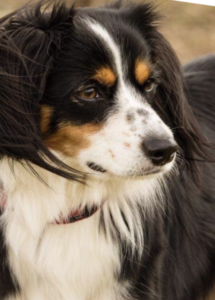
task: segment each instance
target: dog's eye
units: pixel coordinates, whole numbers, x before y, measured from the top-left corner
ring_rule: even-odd
[[[85,88],[81,90],[76,94],[79,99],[88,101],[95,100],[101,98],[99,93],[98,92],[95,87],[88,87],[86,88]]]
[[[155,81],[152,77],[151,79],[147,80],[144,86],[144,90],[147,92],[152,92],[154,90],[155,86]]]

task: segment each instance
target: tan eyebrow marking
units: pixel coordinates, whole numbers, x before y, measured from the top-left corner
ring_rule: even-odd
[[[207,300],[211,300],[215,299],[215,286],[214,286],[206,299]],[[199,300],[200,300],[200,299],[199,298]]]
[[[102,67],[96,71],[95,76],[94,74],[93,79],[97,80],[99,82],[104,85],[108,86],[113,86],[115,83],[117,79],[117,77],[113,71],[110,67],[104,66],[106,67]]]
[[[135,63],[135,69],[134,71],[135,77],[137,81],[140,85],[144,84],[144,82],[146,82],[150,75],[150,69],[149,67],[144,60],[137,59]]]

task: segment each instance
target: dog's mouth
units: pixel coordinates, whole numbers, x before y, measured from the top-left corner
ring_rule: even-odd
[[[147,172],[146,172],[141,176],[148,176],[157,174],[161,172],[161,170],[152,170]]]
[[[125,174],[118,174],[119,177],[127,177],[125,178],[132,177],[132,178],[139,177],[145,177],[156,176],[160,174],[166,173],[164,169],[163,171],[163,168],[156,167],[146,170],[141,170],[134,172],[129,172]],[[108,170],[104,168],[100,165],[99,165],[94,162],[90,161],[86,163],[88,167],[89,168],[95,172],[105,174],[103,173],[108,173],[113,175],[117,175],[113,173],[108,171]]]
[[[108,171],[106,170],[102,167],[100,165],[96,164],[93,162],[89,162],[88,161],[87,166],[94,171],[102,173],[106,173]]]
[[[162,171],[162,170],[157,168],[156,169],[146,170],[148,171],[144,170],[136,172],[129,172],[128,175],[127,173],[125,177],[131,177],[133,178],[138,177],[136,178],[144,177],[142,178],[146,177],[155,175],[155,176],[163,172]]]
[[[141,172],[134,174],[135,173],[129,174],[127,174],[121,177],[141,177],[150,176],[160,173],[161,170],[159,169],[155,169],[153,170],[153,169],[146,172]],[[87,166],[92,170],[99,173],[107,173],[107,170],[102,167],[99,165],[93,162],[87,162]]]

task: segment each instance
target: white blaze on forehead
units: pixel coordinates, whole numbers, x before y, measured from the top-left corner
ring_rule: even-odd
[[[166,133],[167,136],[172,137],[172,133],[168,127],[163,123],[158,115],[152,108],[148,103],[144,96],[139,92],[135,88],[128,80],[126,77],[125,68],[126,64],[123,60],[121,50],[119,46],[115,41],[110,32],[100,24],[93,20],[86,20],[87,25],[103,43],[106,48],[110,53],[112,57],[117,74],[118,78],[118,85],[116,94],[117,102],[118,107],[120,107],[120,113],[111,117],[113,118],[112,122],[115,118],[117,123],[121,124],[124,128],[123,119],[123,114],[133,110],[144,109],[148,114],[148,119],[143,126],[142,121],[140,116],[139,118],[139,125],[141,133],[145,132],[154,132],[158,134],[158,135],[162,132]]]
[[[148,106],[146,102],[143,97],[139,95],[136,91],[126,79],[124,75],[123,61],[120,49],[109,32],[100,24],[95,21],[93,21],[87,20],[86,22],[88,26],[103,42],[104,46],[108,49],[112,56],[112,57],[118,77],[118,91],[117,96],[119,100],[117,105],[121,105],[125,110],[128,107],[138,108],[140,104],[143,105],[143,101],[145,104],[145,106],[149,107]]]
[[[123,76],[122,67],[122,62],[120,50],[119,48],[111,36],[108,32],[103,26],[98,23],[94,21],[94,22],[89,21],[87,22],[89,26],[94,32],[94,33],[102,39],[108,49],[112,54],[117,72],[120,80],[122,80]]]

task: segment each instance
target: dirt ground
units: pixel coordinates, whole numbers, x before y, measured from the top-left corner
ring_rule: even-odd
[[[182,63],[189,61],[191,59],[207,53],[215,52],[215,7],[177,2],[169,0],[150,0],[157,7],[156,9],[165,17],[162,22],[161,30],[170,42],[177,53]],[[0,0],[0,17],[18,8],[28,2],[25,0]],[[105,4],[112,2],[113,1],[97,0],[75,0],[76,6],[92,5],[93,6]],[[75,2],[71,0],[67,0],[68,5]],[[139,2],[143,2],[143,0],[139,0]]]

